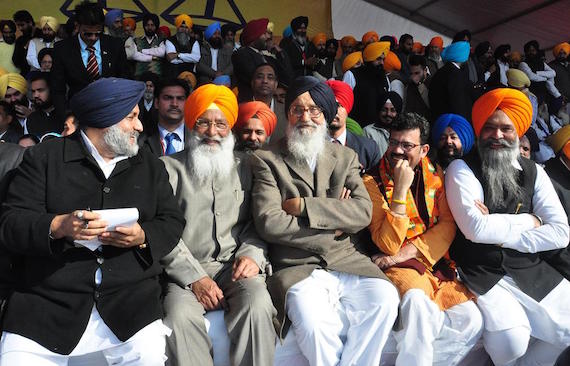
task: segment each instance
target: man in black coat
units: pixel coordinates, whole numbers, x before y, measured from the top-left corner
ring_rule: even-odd
[[[110,364],[119,360],[137,360],[137,365],[163,365],[167,329],[162,323],[162,312],[158,277],[162,271],[159,260],[173,249],[179,241],[185,221],[175,201],[165,168],[160,161],[144,150],[138,151],[137,136],[142,130],[137,103],[146,88],[142,82],[112,78],[95,81],[71,99],[72,111],[80,122],[81,130],[65,138],[51,140],[26,151],[9,187],[0,217],[0,245],[10,252],[21,257],[17,283],[7,303],[2,326],[3,330],[0,357],[2,365],[41,364],[41,360],[50,360],[49,364],[66,365],[72,357],[79,363],[97,356]],[[138,210],[138,218],[133,217],[134,223],[110,227],[95,210],[129,208]]]
[[[129,77],[128,66],[123,42],[119,39],[103,34],[104,20],[103,9],[96,3],[83,2],[75,8],[75,19],[78,24],[79,33],[77,37],[70,37],[55,44],[52,70],[51,68],[53,100],[59,120],[63,121],[65,117],[66,103],[73,95],[95,80],[101,77]],[[93,53],[96,61],[90,61]],[[69,90],[66,97],[67,87]]]
[[[292,37],[286,37],[281,40],[280,46],[286,53],[289,57],[290,63],[292,67],[294,77],[312,75],[313,72],[318,63],[317,50],[313,43],[307,40],[308,17],[304,16],[300,16],[293,19],[290,24],[293,33]]]

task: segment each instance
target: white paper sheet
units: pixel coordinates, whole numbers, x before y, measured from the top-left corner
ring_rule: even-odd
[[[137,208],[120,208],[116,209],[94,210],[93,212],[100,215],[100,220],[107,221],[107,231],[113,231],[118,226],[129,227],[135,224],[140,216]],[[90,240],[77,240],[76,243],[85,247],[93,251],[103,244],[98,238]]]

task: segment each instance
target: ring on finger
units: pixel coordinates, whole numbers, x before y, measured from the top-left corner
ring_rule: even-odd
[[[83,219],[84,213],[81,209],[79,212],[78,210],[75,214],[75,216],[79,219]]]
[[[83,227],[84,229],[88,229],[89,223],[88,221],[84,221],[84,226]]]

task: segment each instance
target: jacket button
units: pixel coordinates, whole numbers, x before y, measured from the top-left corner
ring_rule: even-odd
[[[111,189],[108,187],[104,187],[103,190],[104,193],[109,193]]]
[[[97,301],[99,299],[101,294],[100,291],[95,291],[94,293],[94,297]]]

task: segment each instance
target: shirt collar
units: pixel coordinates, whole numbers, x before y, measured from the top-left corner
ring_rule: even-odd
[[[184,141],[184,123],[181,123],[173,132],[177,134],[181,141]],[[158,123],[158,127],[160,135],[161,140],[164,140],[166,135],[172,132],[168,130],[163,127],[159,124]]]
[[[89,152],[93,157],[101,169],[105,172],[107,167],[113,166],[117,163],[128,158],[127,156],[117,156],[109,161],[105,161],[96,148],[84,132],[85,131],[81,131],[81,136],[86,147]]]
[[[346,128],[344,130],[336,139],[332,137],[330,137],[331,142],[334,142],[334,140],[338,140],[341,144],[341,145],[346,146],[347,131]]]
[[[77,36],[82,50],[87,50],[87,45],[82,39],[80,35],[78,34]],[[100,39],[99,39],[94,43],[93,47],[95,48],[96,52],[96,53],[100,53]]]

